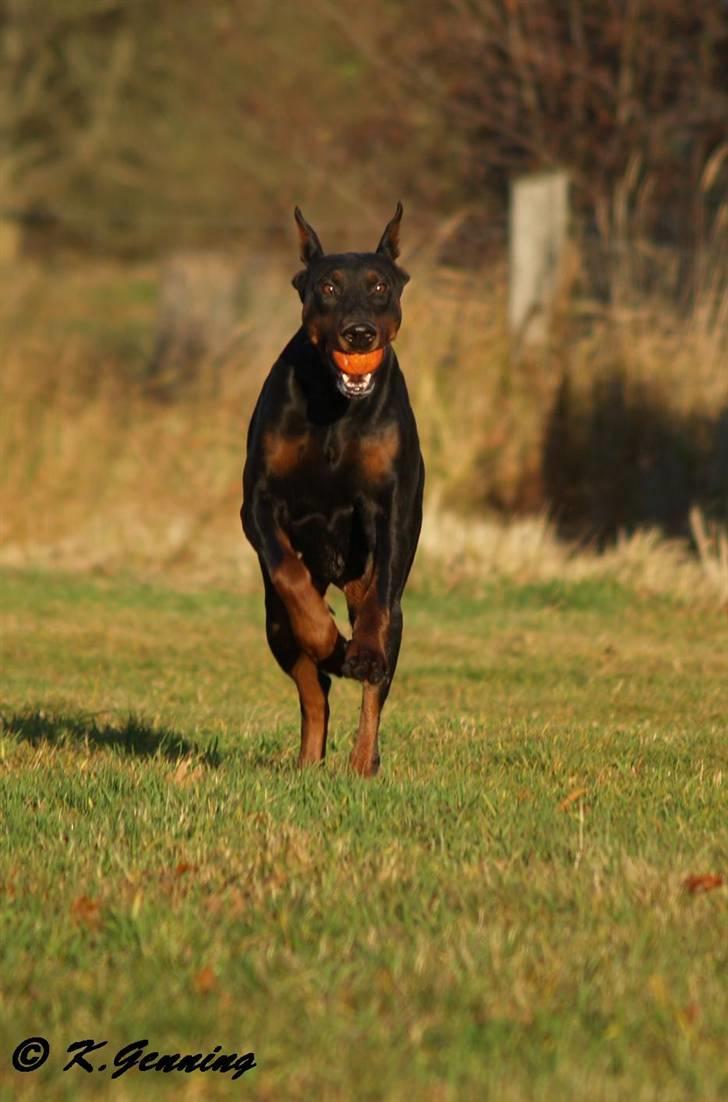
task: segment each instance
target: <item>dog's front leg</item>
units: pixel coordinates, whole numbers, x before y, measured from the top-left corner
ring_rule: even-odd
[[[362,776],[371,777],[377,773],[380,761],[378,739],[381,713],[392,682],[399,652],[403,624],[400,600],[410,563],[402,541],[396,538],[401,526],[391,497],[370,514],[369,523],[365,523],[372,550],[369,568],[362,578],[344,587],[353,625],[352,639],[348,646],[342,673],[363,682],[362,705],[357,733],[350,760],[352,768]]]
[[[352,639],[347,648],[343,671],[343,675],[374,685],[381,683],[389,673],[387,658],[392,600],[393,517],[389,508],[380,508],[370,520],[369,525],[373,546],[369,567],[364,577],[344,587],[353,627]]]
[[[248,537],[260,556],[271,580],[287,611],[293,634],[302,651],[318,664],[324,663],[331,672],[337,672],[343,657],[346,642],[341,635],[322,595],[314,585],[309,571],[293,547],[289,537],[276,518],[272,501],[267,494],[258,493],[250,509],[244,509],[244,524]]]

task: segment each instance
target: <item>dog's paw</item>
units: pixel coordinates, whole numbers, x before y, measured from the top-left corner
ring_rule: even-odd
[[[353,639],[348,646],[342,669],[343,676],[372,684],[378,684],[385,679],[386,671],[386,660],[384,654]]]
[[[357,753],[356,747],[352,752],[349,763],[352,770],[364,778],[372,778],[376,776],[379,771],[380,761],[378,751],[373,758]]]

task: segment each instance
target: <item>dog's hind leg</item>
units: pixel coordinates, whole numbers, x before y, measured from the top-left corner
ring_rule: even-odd
[[[327,675],[318,671],[316,666],[308,656],[302,654],[293,667],[290,673],[298,689],[301,713],[301,746],[298,762],[300,766],[317,763],[323,760],[325,755],[329,715],[328,695],[331,681]]]
[[[361,776],[370,777],[377,773],[380,762],[378,743],[378,735],[382,705],[381,696],[381,684],[375,685],[366,682],[363,687],[363,692],[359,724],[354,747],[350,759],[351,768]]]

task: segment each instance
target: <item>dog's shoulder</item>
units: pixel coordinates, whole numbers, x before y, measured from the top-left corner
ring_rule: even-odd
[[[300,403],[300,397],[296,381],[297,370],[310,358],[310,349],[305,346],[309,343],[300,329],[282,351],[272,366],[264,381],[251,417],[248,432],[248,448],[249,452],[262,431],[279,422],[284,413],[292,413]]]

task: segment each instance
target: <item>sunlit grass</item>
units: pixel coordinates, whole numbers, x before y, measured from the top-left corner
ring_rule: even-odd
[[[60,1072],[65,1046],[82,1036],[109,1040],[109,1052],[143,1036],[159,1051],[255,1050],[258,1066],[235,1087],[254,1098],[473,1099],[583,1098],[719,1099],[725,1091],[725,887],[693,896],[683,886],[688,874],[725,874],[728,854],[724,807],[728,633],[724,617],[665,599],[647,599],[615,581],[493,582],[476,597],[468,587],[409,594],[401,664],[383,724],[381,777],[367,784],[346,770],[360,693],[352,683],[334,684],[330,756],[323,770],[295,771],[299,713],[291,683],[280,674],[264,644],[261,594],[170,589],[133,581],[5,572],[1,578],[2,636],[0,899],[0,1035],[7,1054],[23,1037],[43,1033],[54,1047],[45,1071],[22,1077],[23,1098],[158,1097],[171,1080],[179,1098],[228,1098],[229,1076],[128,1075],[112,1083],[104,1073]],[[7,1064],[0,1070],[0,1088],[15,1098],[19,1081]]]

